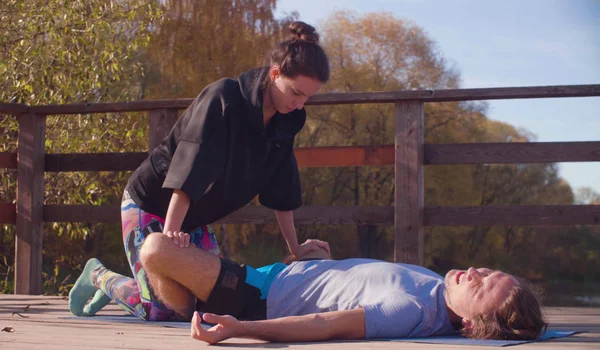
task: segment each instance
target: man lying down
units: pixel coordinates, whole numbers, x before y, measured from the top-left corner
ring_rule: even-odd
[[[470,268],[466,271],[452,270],[443,278],[425,267],[367,259],[331,260],[327,259],[292,262],[289,266],[279,263],[256,269],[214,256],[199,249],[180,248],[166,234],[154,233],[147,238],[141,250],[141,259],[153,290],[166,305],[174,309],[183,319],[192,320],[192,337],[211,344],[235,337],[281,342],[318,341],[337,339],[393,338],[450,335],[460,331],[464,336],[480,339],[534,339],[547,328],[539,304],[532,291],[514,277],[500,271],[483,268]],[[201,327],[201,319],[216,326],[206,330]]]

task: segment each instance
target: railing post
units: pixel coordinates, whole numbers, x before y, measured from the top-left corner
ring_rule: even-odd
[[[168,134],[177,120],[177,109],[159,109],[155,110],[151,110],[149,114],[149,152],[151,152]]]
[[[424,134],[424,113],[423,102],[418,100],[396,101],[395,108],[396,129],[395,140],[395,201],[394,216],[395,226],[394,261],[422,265],[424,264],[424,242],[423,219],[424,195],[423,170]]]
[[[46,115],[28,113],[18,116],[19,127],[17,157],[17,194],[16,217],[15,268],[15,294],[42,294],[42,288],[43,207],[44,197],[44,163],[45,145]]]

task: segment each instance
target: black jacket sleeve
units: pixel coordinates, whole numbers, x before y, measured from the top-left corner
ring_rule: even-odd
[[[264,188],[259,194],[259,200],[262,205],[271,209],[281,211],[288,211],[298,209],[302,204],[301,189],[301,185],[297,162],[293,150],[293,143],[290,143],[286,151],[287,155],[279,166],[276,172]]]
[[[163,184],[163,188],[176,189],[181,190],[189,196],[192,202],[196,202],[200,198],[209,190],[212,185],[224,172],[226,148],[226,125],[223,115],[224,105],[221,84],[213,83],[206,88],[183,114],[179,139],[170,166]]]

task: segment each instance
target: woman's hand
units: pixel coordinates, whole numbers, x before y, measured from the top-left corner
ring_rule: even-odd
[[[309,239],[302,244],[297,246],[290,249],[292,253],[296,256],[296,259],[302,259],[306,255],[310,253],[314,252],[320,249],[322,249],[326,252],[329,257],[331,256],[329,245],[327,242],[316,239]]]
[[[189,247],[190,245],[190,235],[186,233],[182,232],[176,232],[168,231],[164,233],[173,240],[174,244],[178,245],[183,248],[184,247]]]

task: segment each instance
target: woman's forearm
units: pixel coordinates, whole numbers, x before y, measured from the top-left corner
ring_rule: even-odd
[[[294,223],[293,211],[274,211],[281,230],[283,236],[286,241],[288,247],[292,253],[296,252],[299,246],[297,235]]]
[[[164,232],[177,232],[181,230],[181,227],[190,205],[190,199],[188,195],[183,192],[179,190],[174,190],[170,201],[165,220]]]

